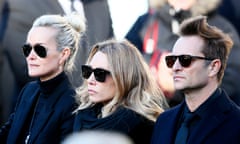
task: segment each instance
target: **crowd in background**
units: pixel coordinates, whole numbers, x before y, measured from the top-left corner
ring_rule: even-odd
[[[219,5],[221,4],[221,0],[217,0],[205,1],[206,0],[196,1],[194,0],[182,2],[175,0],[151,0],[148,2],[153,3],[148,12],[138,18],[126,36],[127,39],[137,46],[142,53],[145,57],[153,71],[154,74],[158,80],[160,86],[169,100],[170,105],[174,106],[179,103],[182,99],[181,93],[175,91],[173,87],[173,82],[171,76],[171,71],[167,68],[163,58],[171,51],[175,42],[178,38],[178,33],[179,26],[182,21],[187,18],[193,17],[197,15],[204,15],[208,16],[208,20],[210,24],[216,26],[232,36],[234,43],[232,51],[229,57],[227,69],[225,71],[225,75],[223,79],[222,87],[226,90],[231,98],[240,106],[240,92],[238,88],[238,82],[240,79],[239,73],[240,69],[240,62],[237,60],[240,53],[240,41],[239,36],[235,27],[227,20],[221,16],[218,12]],[[228,12],[235,9],[224,10],[224,12]]]

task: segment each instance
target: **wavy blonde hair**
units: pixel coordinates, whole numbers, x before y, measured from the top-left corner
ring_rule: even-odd
[[[103,107],[102,112],[103,117],[108,115],[112,113],[117,107],[122,106],[131,109],[144,116],[151,120],[155,121],[159,114],[163,112],[165,107],[167,107],[167,103],[165,98],[162,92],[159,88],[156,81],[151,74],[151,72],[147,64],[142,56],[136,47],[126,40],[121,41],[111,40],[98,43],[92,48],[87,61],[87,64],[89,64],[95,54],[100,51],[106,55],[108,60],[112,78],[116,86],[116,93],[114,97],[108,104]],[[77,110],[81,110],[90,107],[94,104],[90,101],[87,89],[87,85],[86,80],[83,85],[76,89],[76,98],[79,104],[79,106]]]

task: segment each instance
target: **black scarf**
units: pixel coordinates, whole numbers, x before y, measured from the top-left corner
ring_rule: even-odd
[[[79,111],[75,119],[74,130],[79,131],[77,130],[92,129],[102,129],[107,130],[120,131],[126,133],[128,133],[131,127],[134,127],[139,121],[141,116],[135,112],[129,109],[123,107],[119,107],[114,113],[106,117],[102,118],[98,118],[98,116],[101,112],[102,105],[95,105],[94,107],[88,108],[84,110]]]
[[[77,114],[75,118],[74,127],[74,131],[89,130],[105,130],[119,132],[124,134],[130,137],[137,144],[142,142],[147,144],[150,143],[151,138],[154,125],[154,122],[148,119],[134,111],[124,107],[119,107],[115,112],[108,116],[103,118],[98,118],[98,116],[101,111],[102,105],[96,105],[92,107],[82,110],[80,110]]]

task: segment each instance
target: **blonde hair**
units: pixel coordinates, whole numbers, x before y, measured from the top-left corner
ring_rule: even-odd
[[[86,29],[85,20],[82,16],[76,13],[73,13],[65,16],[57,15],[45,15],[41,16],[35,20],[32,27],[51,27],[57,30],[58,30],[58,32],[56,36],[57,50],[61,51],[66,47],[70,48],[71,52],[71,54],[64,66],[64,70],[67,71],[71,72],[74,68],[74,60],[76,56],[76,54],[79,48],[79,44],[80,38],[83,33]]]
[[[151,120],[155,121],[159,114],[163,112],[165,107],[167,107],[167,103],[165,98],[162,92],[159,88],[156,81],[151,74],[149,67],[140,53],[137,48],[130,43],[126,40],[123,41],[109,40],[97,44],[93,47],[88,58],[87,63],[88,64],[96,53],[100,51],[106,55],[108,60],[112,78],[116,86],[117,91],[114,97],[108,104],[103,107],[102,112],[102,116],[106,116],[110,114],[119,106],[123,106],[127,108],[131,109],[146,117]],[[92,106],[94,104],[89,100],[89,96],[87,90],[87,85],[86,80],[83,85],[76,89],[77,96],[76,97],[79,104],[78,111]]]

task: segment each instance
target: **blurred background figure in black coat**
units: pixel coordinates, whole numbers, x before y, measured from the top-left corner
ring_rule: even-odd
[[[240,35],[240,16],[239,1],[237,0],[222,0],[222,2],[219,7],[218,10],[219,14],[220,14],[228,20],[234,25]]]

